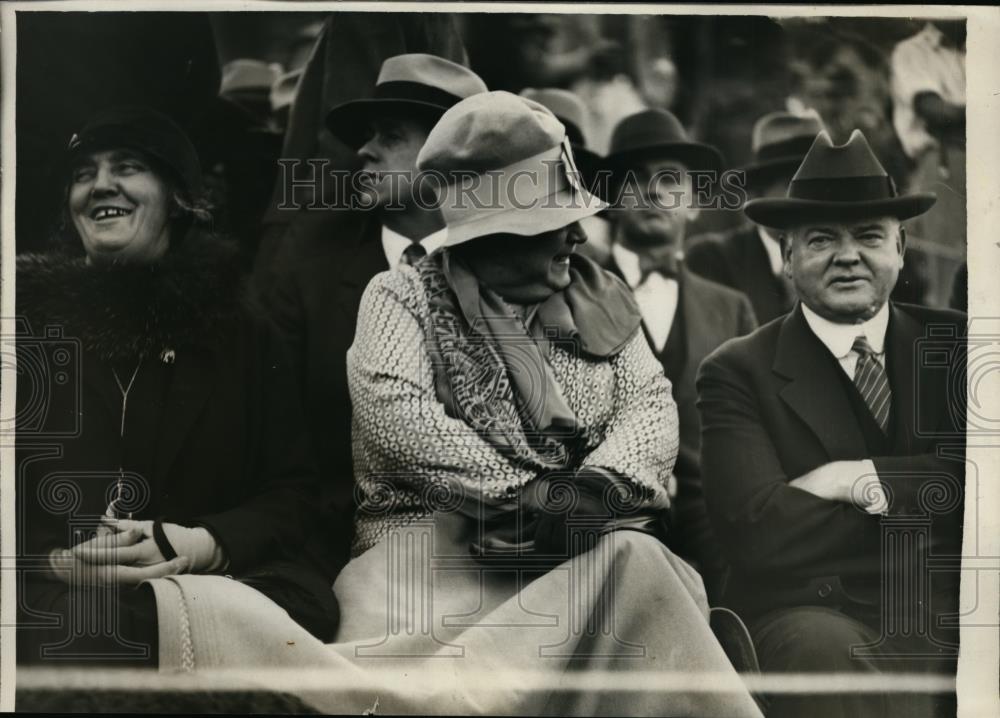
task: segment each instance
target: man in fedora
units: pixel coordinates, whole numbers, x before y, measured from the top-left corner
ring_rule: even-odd
[[[800,302],[790,314],[718,349],[702,365],[697,382],[702,423],[702,466],[709,512],[733,570],[724,600],[748,622],[763,671],[815,672],[954,671],[957,631],[941,627],[940,618],[957,610],[957,571],[932,571],[928,559],[947,562],[960,556],[964,481],[964,374],[965,314],[889,301],[903,261],[905,234],[900,223],[927,211],[935,200],[930,194],[900,196],[859,130],[844,145],[835,147],[826,131],[819,135],[790,183],[786,198],[753,199],[744,209],[750,219],[783,232],[784,271],[794,286]],[[935,716],[932,696],[846,693],[774,696],[768,716]]]
[[[675,469],[677,492],[669,541],[670,548],[700,569],[711,601],[718,598],[725,572],[721,551],[713,535],[702,496],[699,461],[700,429],[696,408],[695,375],[702,360],[726,340],[751,332],[757,325],[750,303],[742,294],[687,271],[681,255],[687,224],[697,216],[697,170],[709,178],[722,167],[722,158],[713,147],[689,140],[680,122],[670,113],[662,110],[646,110],[623,119],[613,130],[607,163],[613,175],[612,192],[617,204],[608,214],[613,230],[612,258],[608,269],[622,277],[633,291],[642,314],[644,331],[672,386],[680,420],[680,447]]]
[[[364,289],[375,274],[402,264],[411,264],[443,243],[448,231],[428,192],[421,195],[410,179],[417,177],[416,158],[434,124],[451,107],[466,97],[488,90],[480,78],[466,67],[433,55],[416,53],[392,56],[384,61],[371,97],[337,105],[327,115],[328,130],[356,151],[363,175],[364,201],[371,209],[335,209],[353,214],[342,236],[290,236],[291,245],[278,256],[274,283],[266,299],[274,321],[287,339],[298,371],[308,424],[325,489],[324,502],[329,511],[327,546],[335,547],[330,569],[334,573],[347,559],[354,506],[350,436],[350,402],[346,379],[346,353],[353,341],[358,308]]]
[[[687,267],[697,274],[740,291],[748,297],[759,322],[765,323],[790,311],[794,302],[794,292],[782,272],[781,247],[775,232],[762,225],[748,224],[724,233],[703,235],[692,239],[685,256]],[[784,112],[775,112],[763,116],[755,123],[752,134],[753,163],[742,168],[748,198],[783,197],[791,179],[816,136],[824,127],[816,114],[799,116]]]

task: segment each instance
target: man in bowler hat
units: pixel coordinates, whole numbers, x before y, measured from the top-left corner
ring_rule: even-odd
[[[724,233],[703,235],[692,239],[685,253],[686,264],[691,271],[744,293],[749,299],[759,322],[765,323],[788,312],[794,303],[794,293],[782,270],[783,263],[780,244],[774,230],[760,225],[749,223]],[[824,128],[817,114],[798,116],[784,112],[774,112],[764,116],[755,123],[752,134],[753,162],[742,168],[747,198],[783,197],[790,181],[816,136]]]
[[[724,601],[748,622],[763,671],[880,673],[893,670],[954,672],[958,630],[945,628],[940,619],[957,611],[958,571],[932,571],[928,561],[960,557],[964,477],[964,378],[954,372],[964,365],[966,315],[889,301],[903,263],[906,236],[901,223],[930,209],[934,195],[900,196],[859,130],[844,145],[834,146],[825,131],[818,136],[789,185],[786,197],[752,200],[744,210],[753,221],[782,231],[784,269],[800,301],[791,313],[719,348],[702,365],[697,382],[702,423],[702,468],[708,510],[732,569]],[[846,692],[839,694],[773,696],[768,716],[945,716],[950,696]]]
[[[757,325],[750,303],[741,293],[691,273],[685,268],[682,251],[687,225],[698,213],[696,192],[700,183],[693,171],[710,179],[722,167],[722,158],[714,147],[689,140],[680,122],[671,113],[661,110],[646,110],[624,118],[613,131],[607,165],[611,172],[616,208],[607,213],[612,225],[612,256],[608,269],[621,277],[633,291],[642,315],[644,332],[673,389],[680,425],[680,445],[675,470],[677,491],[668,538],[670,548],[697,567],[703,578],[710,602],[718,598],[726,572],[722,555],[709,523],[702,495],[699,460],[700,432],[694,380],[701,361],[726,340],[751,332]]]
[[[320,539],[333,575],[348,559],[354,508],[351,451],[351,412],[346,373],[346,354],[353,341],[361,296],[372,276],[403,264],[412,264],[444,243],[448,232],[432,195],[412,183],[417,176],[416,158],[433,126],[448,109],[463,99],[488,89],[479,77],[468,68],[440,57],[419,52],[388,57],[383,63],[371,97],[339,104],[327,114],[328,130],[356,151],[364,178],[362,200],[356,208],[316,211],[319,219],[331,212],[346,212],[351,216],[337,236],[293,235],[276,261],[275,278],[266,298],[271,315],[288,342],[298,371],[307,420],[321,473],[330,535]]]

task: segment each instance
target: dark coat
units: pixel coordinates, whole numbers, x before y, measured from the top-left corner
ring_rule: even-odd
[[[351,453],[351,408],[346,369],[346,353],[353,342],[361,296],[373,276],[389,268],[381,242],[381,223],[373,213],[327,213],[315,213],[314,221],[298,223],[281,248],[274,269],[275,282],[263,301],[289,347],[298,380],[307,423],[321,476],[321,500],[326,526],[320,541],[331,576],[347,562],[353,533],[354,483]]]
[[[695,382],[700,363],[712,352],[729,339],[750,333],[758,326],[748,299],[735,291],[703,278],[682,268],[680,274],[677,312],[663,350],[657,354],[671,383],[678,412],[680,443],[674,473],[679,483],[668,544],[678,554],[695,562],[702,573],[711,598],[715,598],[720,588],[725,569],[722,554],[709,522],[701,485],[700,450],[701,439],[700,420],[696,405],[697,396]],[[621,277],[621,271],[613,261],[609,270]]]
[[[788,312],[794,304],[795,298],[791,290],[781,278],[774,276],[767,253],[754,226],[743,226],[725,233],[706,235],[694,238],[685,252],[685,263],[690,270],[701,276],[740,291],[748,297],[759,322],[766,323]]]
[[[800,308],[745,337],[727,342],[704,362],[697,382],[702,423],[702,468],[709,513],[733,569],[725,602],[749,617],[774,608],[807,605],[878,610],[884,570],[902,577],[904,569],[927,573],[927,556],[959,556],[964,485],[964,382],[953,380],[956,367],[964,367],[965,316],[957,312],[892,303],[886,341],[887,368],[893,399],[890,429],[883,454],[873,453],[863,420],[851,398],[854,387],[835,359],[808,326]],[[892,497],[888,517],[882,520],[844,502],[828,501],[787,485],[789,481],[831,461],[870,459]],[[928,543],[908,557],[883,557],[883,533],[929,531]],[[930,575],[937,601],[929,600],[934,610],[948,610],[957,598],[957,573]],[[895,537],[884,545],[910,545],[907,538]]]
[[[245,297],[233,247],[208,237],[192,236],[154,267],[94,268],[81,259],[59,255],[28,255],[17,258],[17,307],[27,321],[19,338],[18,445],[19,548],[22,559],[43,558],[54,548],[66,548],[93,530],[104,511],[120,474],[132,489],[122,509],[138,520],[159,518],[186,526],[203,525],[214,535],[228,559],[227,574],[272,584],[267,593],[301,619],[285,601],[291,584],[310,595],[313,625],[302,624],[324,638],[336,629],[336,603],[322,575],[300,560],[305,531],[315,522],[317,486],[292,374],[284,347],[272,326],[259,317]],[[114,374],[126,385],[141,357],[142,362],[127,400],[124,440],[121,435],[122,398]]]

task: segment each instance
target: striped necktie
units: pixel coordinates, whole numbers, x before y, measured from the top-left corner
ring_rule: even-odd
[[[427,252],[420,242],[412,242],[404,251],[401,258],[401,263],[411,266],[416,265],[421,259],[427,255]]]
[[[857,336],[851,349],[859,355],[854,374],[854,382],[871,413],[884,433],[888,433],[888,426],[891,403],[891,392],[886,371],[876,358],[872,348],[864,336]]]

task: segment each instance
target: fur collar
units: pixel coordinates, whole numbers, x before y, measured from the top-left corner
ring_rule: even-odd
[[[240,317],[248,304],[235,245],[215,238],[194,235],[154,265],[98,267],[87,265],[84,258],[58,253],[20,255],[17,259],[17,312],[31,321],[31,330],[37,335],[47,326],[60,327],[64,336],[80,340],[84,350],[106,360],[131,360],[141,357],[160,356],[164,351],[193,347],[211,347],[219,342],[221,333]]]

